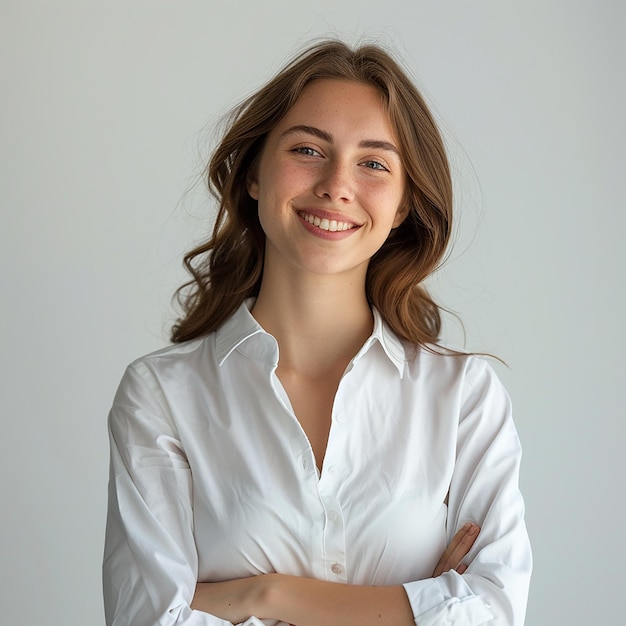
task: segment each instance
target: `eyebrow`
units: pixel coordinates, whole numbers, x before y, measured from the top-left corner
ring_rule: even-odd
[[[281,137],[287,137],[294,134],[301,133],[312,135],[328,143],[333,143],[333,137],[330,133],[312,126],[304,125],[296,125],[289,128],[282,133]],[[394,153],[399,157],[400,153],[397,147],[393,144],[387,141],[370,139],[359,142],[359,148],[376,149],[380,149]]]

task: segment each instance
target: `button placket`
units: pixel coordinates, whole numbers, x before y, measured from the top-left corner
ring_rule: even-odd
[[[349,430],[346,426],[348,414],[343,409],[342,399],[344,392],[345,380],[341,380],[336,394],[332,414],[332,420],[321,479],[318,486],[320,498],[324,508],[325,518],[323,537],[326,577],[330,581],[346,583],[347,578],[345,534],[345,526],[342,508],[337,496],[341,482],[341,478],[348,470],[345,465],[345,450],[348,442]]]
[[[329,491],[326,485],[326,489],[322,489],[320,493],[321,499],[324,507],[325,517],[325,521],[323,533],[324,550],[326,559],[327,579],[339,582],[347,582],[346,577],[346,555],[344,519],[340,505],[333,493]]]

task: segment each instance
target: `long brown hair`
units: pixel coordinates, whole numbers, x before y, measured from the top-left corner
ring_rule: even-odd
[[[441,330],[441,311],[421,282],[440,265],[450,239],[452,220],[452,186],[448,161],[442,139],[433,117],[416,87],[389,53],[375,45],[365,45],[353,49],[341,41],[332,40],[314,44],[287,64],[275,77],[231,113],[226,131],[207,168],[208,187],[220,204],[211,238],[185,255],[184,265],[193,278],[177,290],[176,295],[184,313],[172,328],[172,341],[181,342],[199,337],[220,327],[248,297],[258,295],[262,277],[265,239],[258,217],[257,203],[247,192],[247,175],[258,159],[266,137],[293,105],[306,85],[316,79],[347,79],[374,86],[379,90],[398,139],[403,165],[407,174],[406,201],[410,208],[407,218],[391,234],[369,263],[366,280],[366,293],[370,303],[398,335],[418,345],[436,344]]]

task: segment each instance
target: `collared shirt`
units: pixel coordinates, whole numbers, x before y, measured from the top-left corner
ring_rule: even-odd
[[[189,607],[197,582],[218,581],[272,572],[364,585],[403,585],[419,626],[496,624],[510,626],[523,625],[532,556],[523,519],[524,507],[517,483],[521,450],[512,418],[509,398],[490,366],[478,356],[440,356],[401,341],[374,310],[374,331],[343,374],[334,400],[330,433],[321,472],[317,469],[312,448],[275,373],[279,358],[278,343],[251,317],[249,300],[217,331],[206,337],[162,349],[131,364],[123,377],[110,414],[111,472],[103,575],[107,624],[114,626],[227,626],[229,622]],[[476,522],[482,529],[466,560],[470,566],[462,576],[452,570],[434,579],[431,575],[448,542],[466,521]],[[277,624],[251,617],[245,625]]]

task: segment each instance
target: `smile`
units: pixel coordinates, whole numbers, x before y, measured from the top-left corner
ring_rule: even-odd
[[[357,224],[334,220],[333,219],[321,218],[304,212],[300,212],[299,215],[306,221],[322,230],[331,232],[344,231],[357,227]]]

